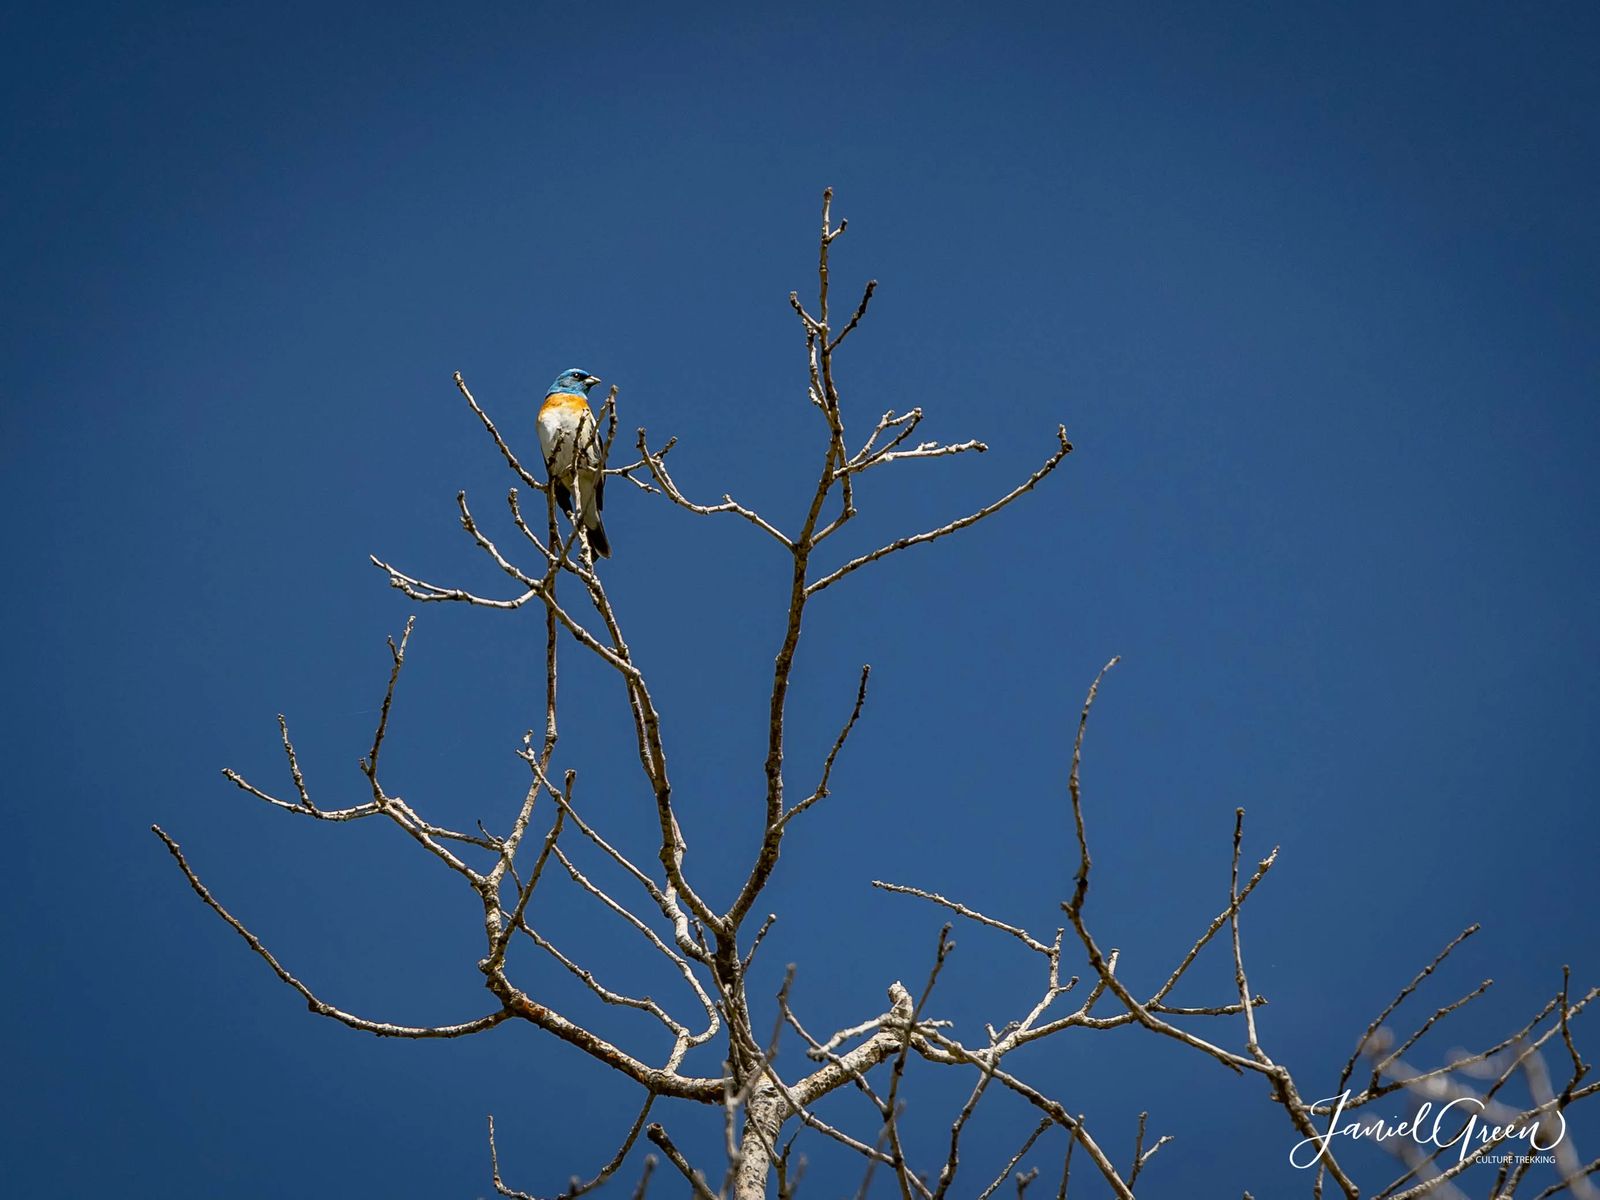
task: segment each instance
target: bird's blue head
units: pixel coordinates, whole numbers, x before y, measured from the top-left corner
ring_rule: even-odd
[[[579,369],[568,369],[557,376],[546,394],[567,393],[587,396],[591,388],[601,381],[598,377]]]

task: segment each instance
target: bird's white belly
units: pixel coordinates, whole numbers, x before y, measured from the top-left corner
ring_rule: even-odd
[[[588,413],[576,413],[568,409],[541,412],[538,419],[538,431],[542,453],[550,471],[559,476],[570,476],[574,468],[574,455],[581,449],[581,460],[584,466],[593,466],[597,458],[593,420]]]

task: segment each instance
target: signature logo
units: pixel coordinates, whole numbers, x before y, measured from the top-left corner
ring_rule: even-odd
[[[1394,1122],[1381,1118],[1341,1122],[1352,1092],[1348,1090],[1318,1102],[1318,1106],[1333,1105],[1327,1132],[1302,1139],[1289,1151],[1289,1161],[1294,1168],[1305,1169],[1315,1165],[1337,1136],[1355,1141],[1367,1139],[1380,1143],[1394,1138],[1408,1138],[1418,1144],[1443,1148],[1458,1144],[1458,1161],[1463,1161],[1481,1150],[1508,1141],[1524,1140],[1532,1151],[1548,1151],[1560,1144],[1566,1133],[1565,1116],[1557,1109],[1551,1111],[1556,1123],[1555,1136],[1545,1144],[1539,1139],[1546,1131],[1546,1123],[1538,1118],[1525,1123],[1491,1124],[1480,1119],[1487,1105],[1476,1096],[1459,1097],[1435,1108],[1432,1101],[1422,1103],[1411,1118]],[[1446,1124],[1465,1116],[1465,1124],[1453,1133],[1443,1128]]]

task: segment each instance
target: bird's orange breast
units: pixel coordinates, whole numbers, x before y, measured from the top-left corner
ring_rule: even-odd
[[[587,398],[579,394],[558,392],[547,396],[540,410],[541,415],[565,412],[580,414],[590,412]]]

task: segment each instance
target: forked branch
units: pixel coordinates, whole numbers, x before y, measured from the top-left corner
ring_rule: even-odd
[[[843,753],[864,715],[870,668],[862,667],[853,703],[800,799],[788,800],[790,697],[811,598],[872,563],[973,527],[1036,489],[1072,452],[1064,425],[1045,463],[1010,491],[958,518],[827,568],[815,556],[823,542],[859,515],[855,481],[866,471],[913,459],[952,458],[989,449],[984,441],[918,441],[924,408],[857,419],[835,356],[864,325],[878,285],[870,280],[841,324],[832,313],[832,250],[848,223],[831,221],[832,190],[823,193],[814,302],[790,295],[803,341],[805,402],[819,414],[810,481],[789,519],[770,518],[724,492],[719,503],[690,501],[665,463],[675,438],[653,450],[640,428],[635,462],[610,464],[620,417],[615,387],[601,404],[593,436],[598,469],[698,516],[734,514],[787,552],[759,780],[732,786],[714,819],[759,822],[727,907],[703,891],[668,768],[667,725],[601,571],[629,569],[626,560],[597,564],[576,523],[563,535],[554,487],[515,450],[532,436],[505,437],[457,372],[453,381],[514,478],[499,532],[455,497],[465,538],[505,579],[502,596],[429,581],[372,557],[392,586],[417,603],[458,603],[504,614],[539,613],[529,636],[544,636],[543,675],[527,708],[544,719],[514,750],[529,771],[513,795],[481,801],[498,819],[470,834],[436,824],[386,784],[379,771],[412,625],[390,647],[387,681],[375,734],[361,764],[369,795],[339,808],[315,803],[284,719],[278,720],[292,791],[286,800],[227,770],[228,781],[273,809],[327,824],[385,817],[465,884],[485,938],[470,960],[497,1005],[486,1015],[458,1024],[405,1026],[354,1015],[323,1001],[212,895],[166,832],[154,828],[194,892],[316,1013],[378,1037],[454,1039],[520,1019],[639,1085],[638,1108],[615,1151],[589,1179],[572,1178],[561,1195],[571,1200],[612,1182],[648,1140],[698,1200],[764,1200],[775,1176],[780,1200],[794,1196],[802,1174],[796,1136],[841,1146],[864,1167],[863,1197],[875,1179],[906,1200],[995,1195],[1010,1181],[1021,1198],[1040,1176],[1035,1155],[1062,1156],[1058,1200],[1065,1200],[1072,1161],[1089,1162],[1110,1194],[1131,1200],[1170,1135],[1149,1140],[1143,1113],[1121,1168],[1090,1129],[1082,1081],[1068,1079],[1054,1095],[1030,1077],[1027,1047],[1047,1039],[1136,1025],[1265,1083],[1297,1132],[1315,1147],[1315,1195],[1328,1177],[1347,1198],[1359,1193],[1324,1132],[1334,1114],[1325,1098],[1308,1104],[1290,1070],[1267,1052],[1246,967],[1241,912],[1278,859],[1275,847],[1242,879],[1244,810],[1235,813],[1227,889],[1196,903],[1194,940],[1147,1000],[1133,994],[1119,949],[1103,949],[1087,918],[1092,862],[1082,779],[1085,728],[1110,661],[1089,689],[1074,737],[1067,782],[1072,832],[1061,889],[1037,898],[1043,912],[1068,895],[1046,927],[1029,913],[996,915],[927,886],[873,881],[876,889],[932,905],[974,929],[1018,944],[1038,970],[1035,987],[1005,1022],[963,1042],[933,997],[954,945],[943,928],[926,984],[916,998],[896,980],[886,1010],[813,1037],[793,1007],[794,967],[786,971],[769,1037],[757,1036],[749,986],[770,967],[755,955],[777,917],[766,902],[791,822],[826,799],[855,757]],[[1488,983],[1436,1006],[1402,1038],[1388,1028],[1393,1015],[1477,926],[1472,926],[1425,967],[1367,1028],[1338,1081],[1348,1111],[1401,1091],[1421,1099],[1473,1094],[1495,1118],[1558,1122],[1572,1106],[1596,1094],[1572,1024],[1598,993],[1570,996],[1569,981],[1532,1022],[1494,1046],[1430,1067],[1412,1061],[1452,1016],[1485,993]],[[626,702],[643,803],[619,795],[591,811],[643,814],[632,839],[586,820],[575,803],[576,769],[557,762],[559,648],[570,644],[601,665]],[[568,939],[540,926],[548,890],[569,885],[649,957],[669,963],[673,994],[662,999],[615,964],[597,974]],[[911,1162],[906,1112],[923,1116],[916,1080],[935,1068],[971,1074],[960,1108],[939,1118],[948,1131],[926,1171]],[[1385,1194],[1395,1200],[1452,1195],[1453,1182],[1498,1140],[1457,1164],[1418,1153]],[[1171,995],[1225,928],[1233,988],[1180,1005]],[[529,957],[565,973],[592,1015],[568,1017],[544,1004],[520,977]],[[1027,1120],[974,1176],[970,1129],[1001,1102],[1023,1109]],[[674,1103],[673,1124],[693,1113],[722,1133],[721,1162],[696,1164],[654,1115]],[[1562,1181],[1536,1196],[1587,1195],[1600,1162],[1585,1162],[1567,1141],[1558,1161]],[[489,1121],[490,1176],[500,1196],[533,1200],[504,1181],[493,1119]],[[651,1053],[630,1050],[602,1028],[633,1023],[654,1041]],[[1493,1190],[1512,1197],[1528,1169],[1504,1167]],[[805,1042],[796,1062],[778,1053],[785,1027]],[[854,1105],[817,1106],[841,1088],[860,1094]],[[643,1197],[657,1158],[646,1157],[634,1196]],[[544,498],[544,512],[522,509],[523,487]],[[1348,1085],[1362,1059],[1372,1072],[1360,1091]],[[690,1054],[717,1070],[717,1076],[688,1073]],[[1514,1079],[1526,1084],[1527,1101],[1509,1100]],[[655,859],[630,857],[641,836]]]

